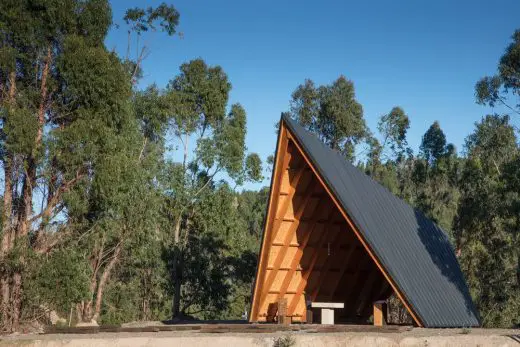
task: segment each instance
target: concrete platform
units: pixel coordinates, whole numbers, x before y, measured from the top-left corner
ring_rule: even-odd
[[[273,346],[276,340],[289,336],[294,342],[294,346],[362,346],[391,347],[404,346],[408,347],[417,346],[439,347],[456,346],[520,346],[520,330],[480,329],[465,330],[461,329],[424,329],[416,328],[411,330],[389,331],[364,331],[326,332],[313,329],[290,331],[291,330],[268,333],[262,332],[253,333],[249,332],[212,332],[192,331],[132,332],[85,334],[57,334],[6,336],[0,340],[0,346],[55,347],[81,347],[104,346],[118,347],[161,346],[223,347],[240,346]]]

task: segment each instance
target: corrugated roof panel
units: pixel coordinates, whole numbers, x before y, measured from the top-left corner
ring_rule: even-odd
[[[282,120],[304,150],[321,176],[358,229],[380,262],[406,299],[425,327],[464,327],[479,326],[479,319],[457,260],[446,235],[437,225],[351,164],[339,153],[329,148],[289,117],[284,116]]]

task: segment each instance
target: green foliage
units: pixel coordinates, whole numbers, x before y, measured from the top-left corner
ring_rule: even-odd
[[[171,298],[168,292],[169,282],[169,274],[161,253],[161,244],[152,238],[151,241],[144,242],[139,246],[134,246],[130,256],[124,258],[107,287],[103,300],[103,308],[101,319],[101,324],[118,324],[135,321],[165,320],[171,317]]]
[[[439,158],[445,154],[446,150],[446,137],[439,124],[436,120],[426,132],[423,137],[420,147],[421,152],[426,160],[427,162],[431,163]]]
[[[244,198],[228,185],[263,179],[260,156],[245,149],[246,112],[240,104],[227,105],[231,84],[220,66],[208,66],[201,58],[184,64],[164,90],[151,86],[143,91],[131,90],[140,73],[140,56],[136,61],[124,60],[105,49],[103,42],[112,20],[108,1],[67,1],[7,1],[0,5],[0,33],[5,44],[0,51],[0,75],[14,91],[13,100],[3,98],[0,109],[2,120],[2,159],[18,157],[24,168],[31,167],[29,178],[18,174],[14,186],[26,187],[25,180],[34,180],[50,209],[34,222],[28,237],[20,238],[7,257],[2,257],[2,277],[23,272],[24,288],[23,309],[27,318],[36,310],[53,308],[66,313],[73,305],[79,320],[96,319],[105,323],[119,323],[130,320],[168,318],[172,313],[172,295],[182,303],[182,314],[205,318],[223,315],[239,319],[248,301],[264,208],[265,193]],[[172,36],[177,30],[179,14],[173,6],[162,4],[154,8],[128,10],[124,19],[131,33],[161,30]],[[183,150],[183,161],[171,161],[172,155],[180,146]],[[41,91],[43,71],[48,71],[45,94]],[[10,79],[15,68],[16,89]],[[37,116],[44,106],[43,120]],[[14,169],[24,173],[21,166]]]
[[[520,291],[520,276],[518,232],[520,225],[520,152],[515,129],[510,123],[510,116],[488,115],[475,125],[475,131],[467,137],[464,157],[458,157],[455,146],[446,142],[446,137],[438,122],[434,122],[426,131],[422,139],[419,156],[414,156],[411,150],[406,148],[406,133],[410,123],[406,113],[401,108],[394,108],[390,113],[381,117],[378,127],[382,143],[374,136],[367,137],[368,153],[365,161],[358,164],[360,168],[390,190],[424,213],[444,229],[452,242],[469,285],[470,291],[481,314],[483,325],[491,327],[509,327],[517,325],[520,320],[518,306]],[[329,135],[317,126],[316,116],[321,108],[318,94],[312,82],[308,81],[294,92],[291,107],[293,116],[313,131],[326,143],[330,145]],[[406,315],[397,314],[394,318],[399,322],[407,320]],[[406,312],[394,303],[398,312]]]
[[[262,170],[262,161],[259,155],[255,153],[251,153],[246,157],[245,162],[245,176],[250,179],[249,180],[257,182],[262,180],[263,179]]]
[[[163,90],[154,84],[141,91],[131,87],[141,75],[142,54],[133,61],[108,51],[103,43],[112,22],[112,11],[107,0],[7,0],[0,2],[0,77],[4,92],[0,96],[0,151],[4,172],[4,182],[14,195],[11,210],[2,215],[3,234],[11,232],[16,241],[0,253],[0,275],[12,290],[14,275],[22,276],[22,319],[32,320],[48,309],[67,315],[72,306],[79,320],[95,319],[107,325],[136,320],[164,320],[169,318],[238,319],[247,314],[269,193],[268,186],[256,191],[236,191],[245,182],[262,180],[262,158],[246,150],[247,112],[239,102],[229,106],[230,81],[221,66],[209,66],[202,58],[186,62]],[[406,146],[410,119],[402,108],[394,107],[379,119],[376,136],[366,127],[361,104],[356,100],[353,82],[342,76],[327,85],[317,86],[307,79],[291,95],[290,115],[351,161],[360,153],[358,167],[438,223],[449,234],[485,326],[506,328],[520,324],[520,152],[516,129],[507,115],[488,115],[475,125],[475,130],[467,137],[464,154],[460,158],[454,145],[448,143],[439,123],[435,121],[423,135],[419,156]],[[480,80],[476,86],[477,102],[493,106],[499,102],[519,114],[520,104],[508,104],[520,95],[520,31],[516,31],[499,64],[497,74]],[[177,32],[180,15],[174,7],[163,3],[156,7],[127,9],[124,19],[131,37],[158,30],[170,36]],[[395,322],[410,321],[396,297],[390,300],[397,312]],[[290,335],[275,339],[275,346],[290,346],[296,342]],[[367,154],[356,151],[362,143],[368,146]],[[267,158],[268,167],[274,165],[274,157]]]
[[[38,308],[42,306],[48,309],[52,309],[64,314],[68,313],[71,307],[88,296],[88,281],[91,274],[88,266],[84,259],[84,254],[69,246],[54,252],[47,256],[43,255],[36,255],[31,258],[31,270],[24,287],[24,298],[28,309],[33,308]]]
[[[183,271],[182,276],[182,288],[181,311],[184,316],[192,316],[204,319],[215,319],[223,316],[232,319],[239,319],[249,303],[250,290],[256,265],[256,253],[259,242],[260,227],[265,211],[265,195],[260,197],[254,192],[235,193],[225,183],[214,187],[207,191],[204,198],[194,206],[189,226],[192,232],[187,235],[186,245],[182,254]],[[165,255],[167,259],[173,259],[170,248]]]
[[[87,230],[108,224],[95,213],[88,199],[95,195],[95,183],[100,179],[104,160],[115,153],[126,155],[126,143],[132,143],[131,128],[138,134],[130,107],[131,87],[129,76],[119,58],[106,50],[103,43],[112,21],[111,9],[107,1],[101,0],[4,1],[0,3],[0,34],[3,45],[0,64],[0,76],[6,88],[0,97],[1,133],[1,149],[5,178],[4,195],[13,194],[8,205],[12,208],[4,212],[3,234],[11,233],[14,246],[2,244],[3,289],[11,293],[10,307],[5,307],[12,317],[2,314],[3,323],[16,329],[21,317],[31,319],[31,312],[37,305],[68,311],[71,306],[91,295],[91,275],[96,276],[91,268],[87,242],[92,235],[83,237]],[[23,299],[17,293],[25,293]]]
[[[511,207],[518,205],[518,194],[511,193],[518,190],[513,181],[509,181],[509,175],[517,169],[513,163],[519,152],[517,141],[513,128],[509,123],[509,116],[485,116],[476,126],[475,132],[469,136],[466,142],[468,158],[463,169],[461,183],[462,198],[455,223],[456,244],[461,253],[460,261],[470,286],[472,294],[481,312],[483,323],[488,326],[511,326],[519,321],[517,305],[519,292],[518,269],[518,247],[517,234],[519,219],[518,213],[511,214]],[[513,175],[517,176],[519,171]]]
[[[382,116],[378,124],[378,130],[383,136],[383,148],[388,143],[392,152],[403,151],[405,146],[407,145],[406,137],[410,124],[409,118],[401,107],[395,107],[387,114]]]
[[[6,139],[4,143],[5,148],[4,152],[21,153],[27,155],[33,152],[34,148],[34,139],[36,136],[38,129],[37,119],[33,117],[30,110],[22,107],[14,107],[4,111],[6,114],[5,120],[6,118],[5,124],[3,124],[3,130]]]
[[[164,138],[167,125],[167,112],[168,106],[167,102],[156,85],[151,85],[143,91],[138,91],[134,93],[134,109],[137,120],[140,122],[141,131],[146,138],[154,142],[160,142]]]
[[[288,335],[284,336],[275,338],[273,343],[273,347],[291,347],[296,345],[296,341],[295,338],[290,335]]]
[[[303,85],[298,86],[292,95],[291,106],[291,116],[297,120],[308,129],[316,134],[321,140],[332,148],[339,150],[348,158],[353,160],[355,155],[355,146],[367,137],[368,132],[363,115],[362,106],[356,101],[353,82],[341,76],[330,85],[326,85],[316,88],[312,80],[306,80]]]
[[[139,34],[151,30],[156,30],[156,24],[158,23],[159,27],[169,35],[175,34],[179,21],[180,15],[173,5],[169,5],[165,3],[161,3],[157,8],[148,7],[144,9],[138,7],[127,10],[123,19],[125,20],[126,24],[131,26],[131,29]]]
[[[475,131],[466,138],[465,157],[459,158],[453,145],[446,145],[446,139],[438,123],[434,123],[423,136],[422,155],[416,158],[409,153],[407,157],[400,156],[393,160],[384,161],[379,157],[380,149],[377,140],[373,142],[365,171],[392,191],[406,200],[440,225],[448,234],[452,242],[469,285],[470,291],[481,314],[483,325],[491,327],[509,327],[517,325],[520,319],[518,314],[519,280],[518,232],[520,211],[519,177],[520,167],[518,163],[519,149],[516,134],[508,116],[488,115],[475,125]]]
[[[520,30],[516,30],[512,36],[513,41],[506,49],[500,60],[498,67],[498,73],[493,76],[488,76],[483,78],[476,83],[475,90],[476,99],[479,104],[486,104],[492,107],[497,103],[505,106],[513,112],[520,114]],[[512,99],[516,98],[516,104],[511,105],[507,97],[509,94]]]

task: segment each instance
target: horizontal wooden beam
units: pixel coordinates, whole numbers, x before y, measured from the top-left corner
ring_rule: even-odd
[[[281,267],[277,270],[282,271],[292,271],[290,270],[298,271],[302,271],[302,270],[301,266],[300,268],[292,269],[289,267]],[[267,270],[272,270],[275,268],[273,267],[268,267]]]
[[[302,245],[298,243],[292,243],[288,245],[285,245],[281,242],[274,242],[273,241],[272,246],[277,246],[282,247],[280,246],[295,247],[299,247]],[[347,244],[348,245],[344,245],[336,246],[335,249],[338,250],[346,250],[350,249],[349,245]],[[316,245],[311,244],[307,244],[309,245],[306,245],[306,249],[312,249],[317,248]],[[327,246],[323,245],[322,245],[321,249],[327,248]]]
[[[285,218],[275,218],[276,221],[291,222],[304,222],[309,223],[311,222],[319,224],[326,224],[334,226],[343,226],[346,225],[342,222],[330,222],[325,219],[322,219],[316,220],[311,217],[307,218],[303,218],[298,220],[293,218],[287,218],[283,217]]]

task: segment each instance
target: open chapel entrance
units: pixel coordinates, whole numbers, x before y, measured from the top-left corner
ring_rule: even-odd
[[[352,226],[335,204],[323,183],[313,170],[299,147],[286,128],[282,126],[279,141],[264,236],[255,285],[252,309],[250,320],[256,322],[267,321],[269,307],[283,298],[287,299],[287,316],[291,317],[292,322],[306,322],[307,302],[333,302],[344,303],[344,309],[336,310],[336,322],[363,324],[367,323],[373,311],[373,302],[386,299],[393,293],[393,289],[356,234]]]

